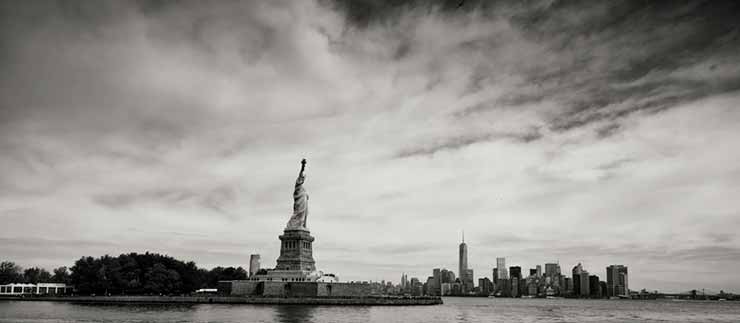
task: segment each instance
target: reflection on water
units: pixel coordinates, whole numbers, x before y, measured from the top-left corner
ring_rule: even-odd
[[[275,307],[276,311],[276,317],[278,322],[285,323],[300,323],[304,322],[311,323],[315,322],[313,317],[314,311],[315,313],[317,307],[308,305],[280,305]]]
[[[107,309],[118,312],[141,313],[175,312],[183,313],[196,311],[198,304],[126,304],[104,303],[99,304],[79,303],[69,303],[76,307],[89,308],[93,310],[102,310]],[[52,303],[56,305],[60,303]]]
[[[456,318],[456,322],[463,323],[469,323],[473,322],[471,319],[471,315],[470,310],[465,309],[461,309],[457,314]]]

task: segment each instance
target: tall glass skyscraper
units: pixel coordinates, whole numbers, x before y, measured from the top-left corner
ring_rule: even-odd
[[[614,296],[625,295],[629,295],[628,282],[628,270],[626,266],[620,265],[611,265],[606,267],[607,281],[607,295],[611,297]]]
[[[498,279],[508,279],[508,271],[506,267],[505,258],[506,257],[498,257],[500,258],[496,258],[497,264],[497,269]]]
[[[545,275],[546,275],[550,277],[555,277],[561,274],[561,270],[559,264],[557,263],[546,263],[545,266]]]
[[[462,241],[459,246],[459,269],[458,273],[461,281],[464,285],[468,278],[466,276],[468,272],[468,253],[467,246],[464,240],[464,233],[463,231]],[[472,290],[472,286],[463,286],[468,287]]]

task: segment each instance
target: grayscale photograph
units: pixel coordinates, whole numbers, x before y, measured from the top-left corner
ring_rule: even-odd
[[[373,323],[582,322],[740,322],[740,0],[0,0],[0,323],[109,323],[368,322]]]

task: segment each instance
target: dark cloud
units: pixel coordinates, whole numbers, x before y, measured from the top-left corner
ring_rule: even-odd
[[[550,98],[562,103],[567,109],[553,120],[551,130],[564,131],[595,122],[617,120],[638,111],[655,112],[714,94],[736,91],[738,75],[719,81],[711,76],[710,67],[695,70],[693,80],[680,77],[675,73],[694,64],[731,59],[731,52],[739,50],[738,29],[733,12],[737,12],[737,3],[727,2],[652,3],[636,2],[600,3],[580,4],[560,2],[552,7],[532,15],[521,24],[530,36],[539,39],[552,38],[551,49],[555,54],[559,52],[574,55],[575,59],[553,75],[547,67],[537,73],[529,73],[529,79],[545,82],[545,86],[554,89]],[[598,57],[605,52],[608,57]]]
[[[417,156],[434,155],[436,152],[460,149],[474,144],[488,142],[496,140],[510,140],[521,143],[529,143],[541,139],[543,136],[539,129],[535,127],[525,132],[517,133],[490,133],[479,135],[469,135],[457,137],[450,137],[442,139],[435,143],[427,144],[417,148],[401,150],[395,157],[402,158]]]
[[[735,238],[735,234],[721,233],[711,233],[707,235],[715,242],[718,243],[725,243],[730,242]]]
[[[615,134],[620,130],[621,126],[620,124],[616,123],[611,123],[597,129],[596,132],[597,137],[602,138],[606,138]]]
[[[440,142],[423,147],[403,150],[398,153],[395,157],[404,158],[419,155],[432,155],[438,151],[459,149],[476,143],[483,142],[491,140],[492,135],[488,134],[484,134],[482,135],[473,135],[449,138],[446,138]]]
[[[608,163],[600,165],[598,168],[602,170],[610,170],[621,167],[623,165],[634,161],[634,159],[630,158],[621,158],[623,159],[618,159]]]
[[[222,186],[213,188],[201,190],[182,188],[160,189],[139,192],[102,194],[93,196],[92,201],[109,208],[116,209],[129,208],[144,203],[159,203],[168,207],[183,207],[189,205],[194,205],[214,211],[226,215],[230,215],[226,208],[232,206],[236,198],[236,194],[234,188],[229,186]]]
[[[737,91],[740,78],[736,71],[718,79],[714,62],[726,62],[726,68],[739,63],[734,53],[740,49],[739,29],[735,21],[738,4],[734,2],[714,2],[698,1],[662,3],[626,1],[616,3],[600,2],[557,1],[528,6],[508,3],[508,10],[502,10],[502,5],[496,6],[499,14],[490,17],[510,21],[526,39],[543,45],[541,52],[523,53],[528,65],[514,66],[513,72],[522,76],[525,81],[521,87],[536,86],[532,91],[512,90],[501,95],[497,99],[473,105],[458,112],[456,116],[478,116],[478,112],[550,101],[563,106],[562,111],[550,111],[549,129],[557,132],[570,130],[597,122],[616,122],[636,112],[654,113],[712,95]],[[486,77],[473,73],[473,92],[484,90],[479,81]],[[684,72],[692,75],[680,75],[684,69],[692,66],[697,68]],[[480,52],[494,49],[490,45],[481,47]],[[477,6],[476,10],[488,10]],[[539,58],[531,61],[532,55]]]

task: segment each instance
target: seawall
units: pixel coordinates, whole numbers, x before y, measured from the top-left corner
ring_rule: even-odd
[[[224,296],[69,296],[59,297],[49,296],[27,297],[1,296],[0,300],[29,301],[45,301],[79,303],[96,304],[220,304],[244,304],[291,305],[344,305],[367,306],[394,306],[435,305],[442,304],[442,299],[438,297],[348,297],[344,298],[336,297],[302,297],[298,298],[284,297],[246,297]]]

